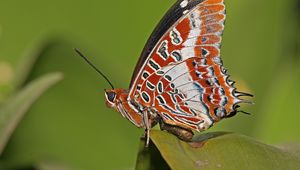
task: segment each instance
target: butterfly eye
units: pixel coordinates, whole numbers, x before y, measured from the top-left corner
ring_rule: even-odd
[[[106,92],[106,97],[109,102],[113,103],[116,97],[116,93],[114,92]]]

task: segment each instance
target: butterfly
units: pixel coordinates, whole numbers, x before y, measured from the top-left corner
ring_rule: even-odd
[[[168,11],[156,27],[147,42],[136,65],[130,84],[129,89],[115,89],[108,79],[103,75],[112,86],[112,90],[105,90],[105,97],[107,106],[114,109],[140,129],[144,127],[148,145],[149,141],[149,132],[152,127],[159,123],[161,129],[170,132],[185,141],[191,141],[194,134],[193,131],[203,131],[209,128],[222,119],[234,116],[238,111],[239,103],[249,102],[238,97],[243,96],[253,96],[250,94],[238,92],[234,86],[234,81],[230,80],[226,70],[223,66],[220,56],[220,50],[225,18],[225,9],[224,0],[178,0]]]

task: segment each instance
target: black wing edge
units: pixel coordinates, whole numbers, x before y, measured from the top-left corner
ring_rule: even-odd
[[[130,89],[143,64],[148,57],[151,52],[162,36],[167,32],[169,28],[173,25],[184,15],[183,12],[187,10],[189,11],[190,10],[205,0],[189,0],[187,6],[183,8],[179,4],[184,0],[178,0],[167,12],[157,25],[147,41],[147,42],[143,49],[139,59],[136,65],[132,76],[130,86],[129,85]]]

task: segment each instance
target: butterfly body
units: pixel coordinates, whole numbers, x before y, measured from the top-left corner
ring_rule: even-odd
[[[190,140],[193,133],[192,131],[203,131],[209,128],[215,123],[226,117],[230,117],[236,114],[239,102],[240,103],[245,101],[238,97],[245,94],[237,92],[233,86],[234,82],[229,79],[220,57],[220,50],[225,18],[225,6],[222,0],[179,0],[169,10],[155,29],[147,42],[145,47],[137,64],[128,90],[120,89],[106,90],[106,99],[109,107],[115,108],[120,113],[138,127],[148,130],[156,124],[159,123],[162,129],[172,133],[184,140]]]

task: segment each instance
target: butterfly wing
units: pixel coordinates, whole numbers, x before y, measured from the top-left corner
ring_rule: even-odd
[[[178,0],[168,11],[161,20],[156,27],[150,36],[143,50],[134,70],[131,81],[130,85],[130,89],[137,79],[138,75],[140,75],[142,69],[144,68],[146,60],[149,59],[154,48],[162,38],[167,31],[177,22],[183,16],[185,11],[189,11],[190,10],[203,1],[204,0],[194,0],[190,2],[184,7],[181,6],[185,5],[183,1]]]
[[[235,89],[230,81],[222,64],[220,56],[220,46],[224,27],[225,15],[225,8],[223,0],[182,0],[176,2],[159,24],[148,41],[143,51],[134,73],[130,86],[129,99],[133,99],[138,103],[145,107],[151,108],[159,114],[166,123],[186,128],[200,131],[208,128],[216,122],[223,118],[235,113],[237,104],[242,101],[237,96]]]

